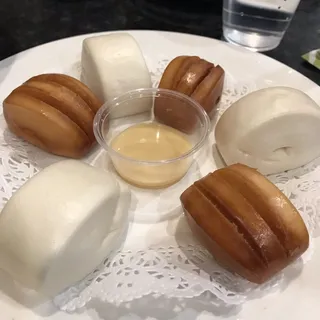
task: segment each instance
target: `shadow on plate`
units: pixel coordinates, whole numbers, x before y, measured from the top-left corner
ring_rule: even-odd
[[[244,301],[257,299],[263,297],[268,294],[279,291],[281,292],[287,289],[291,282],[301,274],[303,267],[303,262],[301,258],[290,265],[288,267],[266,283],[262,285],[258,285],[250,282],[226,270],[219,265],[205,248],[200,241],[191,234],[188,236],[194,240],[190,242],[194,244],[198,243],[199,245],[192,248],[186,244],[186,224],[187,224],[185,216],[181,216],[176,229],[176,240],[180,247],[182,253],[188,261],[188,264],[193,264],[195,275],[200,276],[211,282],[214,288],[220,290],[225,294],[227,291],[231,298],[234,294],[236,296],[243,297]],[[183,264],[179,264],[179,267],[183,267]],[[189,265],[187,271],[191,271]]]
[[[3,136],[4,141],[9,148],[11,149],[8,155],[9,158],[17,159],[21,158],[21,161],[28,162],[32,165],[39,170],[43,169],[52,164],[65,159],[65,158],[53,155],[46,152],[38,148],[19,138],[12,133],[10,131],[7,127],[4,131]],[[2,122],[3,116],[2,114],[1,117],[0,122]]]
[[[239,312],[239,308],[237,306],[233,306],[222,304],[211,293],[207,292],[197,297],[192,298],[170,298],[163,296],[148,295],[144,297],[118,306],[102,301],[98,299],[94,299],[87,304],[86,308],[91,313],[96,315],[100,320],[118,320],[116,319],[127,320],[131,319],[140,320],[146,319],[169,320],[195,320],[201,313],[208,315],[209,312],[212,315],[218,316],[223,318],[235,315]],[[80,309],[77,313],[82,313]]]
[[[219,151],[216,144],[213,144],[212,147],[212,155],[217,169],[220,169],[226,167],[226,164],[223,159],[222,156]]]
[[[55,155],[44,151],[37,147],[18,137],[9,130],[5,121],[3,114],[0,117],[0,128],[4,128],[2,141],[0,140],[2,146],[7,146],[9,151],[8,154],[8,158],[16,159],[20,159],[21,162],[28,163],[35,167],[37,170],[41,170],[57,162],[68,159],[64,157]],[[79,160],[89,163],[94,160],[97,155],[99,151],[100,147],[96,144],[88,154],[83,158]]]
[[[0,290],[6,295],[18,303],[30,309],[35,308],[39,308],[40,311],[45,306],[47,313],[50,308],[53,311],[55,307],[51,303],[48,299],[40,295],[34,291],[23,288],[20,284],[16,282],[4,271],[0,270]]]

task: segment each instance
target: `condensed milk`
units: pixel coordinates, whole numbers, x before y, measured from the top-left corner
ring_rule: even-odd
[[[154,122],[147,122],[131,126],[119,134],[111,141],[111,148],[126,158],[112,156],[112,160],[117,173],[126,181],[136,186],[144,188],[162,188],[170,186],[180,180],[187,172],[191,164],[191,157],[180,159],[178,158],[192,149],[193,145],[188,139],[186,135],[171,127]],[[165,161],[176,159],[177,160],[166,163]]]

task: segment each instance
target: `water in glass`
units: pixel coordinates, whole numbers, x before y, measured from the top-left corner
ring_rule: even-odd
[[[270,50],[278,46],[291,21],[300,0],[224,0],[223,11],[223,33],[227,41],[244,46],[256,51],[265,51]]]

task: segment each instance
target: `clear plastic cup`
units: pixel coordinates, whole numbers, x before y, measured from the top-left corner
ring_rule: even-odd
[[[301,0],[223,0],[223,33],[226,40],[232,43],[243,46],[255,51],[267,51],[276,48],[280,43]]]
[[[179,181],[186,173],[207,139],[210,127],[210,119],[202,107],[195,101],[184,94],[164,89],[150,88],[146,89],[139,89],[128,92],[104,104],[97,113],[94,120],[94,133],[98,143],[108,154],[118,175],[128,183],[143,188],[165,188]],[[149,152],[141,154],[137,150],[142,147]],[[118,141],[123,141],[119,149]],[[162,158],[163,154],[167,155]]]

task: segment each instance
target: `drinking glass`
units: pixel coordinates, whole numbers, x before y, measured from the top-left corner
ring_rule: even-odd
[[[243,46],[255,51],[267,51],[276,48],[280,43],[292,19],[300,0],[223,0],[223,34],[225,39],[229,42]]]

